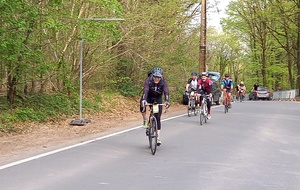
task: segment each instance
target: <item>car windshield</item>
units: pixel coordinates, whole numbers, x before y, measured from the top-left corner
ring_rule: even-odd
[[[258,87],[258,91],[267,91],[268,90],[267,87]]]
[[[218,81],[219,77],[216,75],[209,74],[209,78],[214,82]]]

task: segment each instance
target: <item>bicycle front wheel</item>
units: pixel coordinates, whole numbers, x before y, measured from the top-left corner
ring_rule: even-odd
[[[192,105],[191,100],[189,100],[187,108],[187,111],[189,118],[192,113],[192,107],[191,103]]]
[[[149,143],[152,155],[154,155],[156,153],[157,145],[157,135],[158,137],[157,130],[157,119],[153,116],[151,119],[150,125],[149,128]]]
[[[204,122],[207,123],[208,111],[207,105],[205,102],[204,109]]]
[[[200,117],[200,125],[203,125],[204,117],[203,109],[201,106],[200,111],[200,115],[199,113]]]

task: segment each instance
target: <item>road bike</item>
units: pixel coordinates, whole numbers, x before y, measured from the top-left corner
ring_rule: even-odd
[[[229,96],[227,90],[223,93],[224,95],[224,101],[223,102],[224,106],[224,110],[225,114],[228,113],[229,107],[229,102],[230,104],[229,100]]]
[[[157,146],[157,140],[158,136],[157,129],[157,120],[154,114],[158,114],[159,112],[159,106],[165,106],[165,104],[152,103],[148,103],[145,105],[150,107],[150,113],[148,121],[148,126],[146,130],[146,135],[148,136],[149,144],[150,149],[153,156],[156,152]]]
[[[203,122],[207,123],[208,117],[208,112],[207,103],[207,99],[209,96],[210,95],[205,95],[201,94],[201,96],[203,96],[201,103],[200,109],[199,113],[200,111],[200,125],[204,124],[203,123]]]
[[[244,97],[243,92],[245,90],[240,90],[239,93],[239,97],[238,97],[240,102],[243,102],[244,101]]]
[[[196,99],[197,93],[196,95],[195,91],[191,91],[189,95],[189,99],[187,107],[188,116],[190,117],[192,115],[193,111],[195,116],[197,115],[199,111],[199,107],[196,104]]]

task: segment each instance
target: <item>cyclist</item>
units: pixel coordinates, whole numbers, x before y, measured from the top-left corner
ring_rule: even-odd
[[[208,76],[207,72],[202,72],[201,75],[201,80],[198,81],[198,93],[200,94],[204,94],[209,95],[209,98],[207,98],[207,102],[208,114],[207,118],[210,119],[211,119],[211,104],[212,92],[211,94],[212,86],[213,82],[208,78]],[[200,96],[200,106],[203,99],[203,96]]]
[[[253,86],[251,91],[257,92],[259,85],[258,83],[255,83]]]
[[[236,85],[235,88],[236,97],[239,97],[239,85]]]
[[[168,83],[165,77],[163,77],[163,70],[160,68],[154,68],[151,75],[144,81],[144,88],[142,96],[140,102],[140,110],[142,114],[143,118],[143,125],[146,129],[148,127],[147,125],[148,123],[146,115],[146,111],[145,106],[146,108],[147,103],[154,103],[155,100],[157,104],[161,104],[162,102],[162,95],[164,94],[166,108],[170,106],[169,101],[169,90]],[[158,133],[157,144],[158,146],[161,145],[160,135],[161,125],[161,120],[162,108],[160,105],[159,109],[159,113],[153,115],[156,117],[157,121],[157,135]]]
[[[253,86],[251,90],[251,92],[254,92],[254,100],[257,100],[257,93],[259,85],[257,82],[253,85]]]
[[[229,109],[231,106],[231,102],[232,100],[231,95],[233,88],[233,83],[232,79],[231,79],[229,74],[225,74],[225,75],[221,83],[221,91],[222,89],[225,94],[227,91],[229,98]]]
[[[242,80],[238,86],[238,92],[241,92],[243,97],[245,96],[246,88],[246,86],[245,86],[243,81]]]
[[[197,87],[199,78],[197,76],[197,72],[193,71],[191,74],[191,78],[189,78],[187,83],[186,86],[186,92],[187,92],[191,93],[189,92],[193,91],[197,92]],[[197,94],[197,93],[195,94],[196,98],[196,105],[198,105],[198,102],[199,98]]]

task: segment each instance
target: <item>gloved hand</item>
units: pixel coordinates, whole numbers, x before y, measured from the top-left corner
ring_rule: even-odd
[[[142,100],[142,107],[145,107],[147,105],[147,101],[146,100]]]
[[[167,100],[165,103],[166,108],[167,108],[171,105],[170,104]]]

